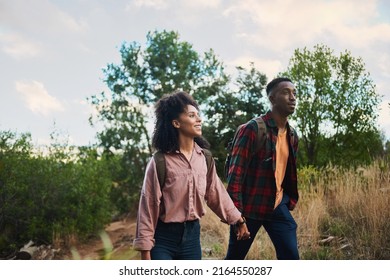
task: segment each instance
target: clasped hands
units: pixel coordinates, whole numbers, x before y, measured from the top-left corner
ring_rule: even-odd
[[[242,218],[239,222],[235,224],[235,228],[237,239],[238,240],[246,240],[251,238],[250,233],[248,230],[246,223],[246,221],[244,217],[242,217]]]

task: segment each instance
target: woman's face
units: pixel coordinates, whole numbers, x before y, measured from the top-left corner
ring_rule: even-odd
[[[172,121],[173,126],[178,129],[179,133],[181,135],[194,138],[202,135],[201,125],[202,121],[198,111],[195,107],[191,105],[187,105],[186,110],[182,113],[179,116],[179,118]]]

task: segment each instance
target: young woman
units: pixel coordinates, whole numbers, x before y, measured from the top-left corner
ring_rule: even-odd
[[[229,224],[237,226],[237,239],[246,239],[250,238],[245,222],[240,213],[234,205],[221,181],[217,175],[214,162],[208,168],[203,150],[209,146],[207,142],[202,136],[202,120],[199,114],[199,107],[195,100],[186,92],[178,92],[165,95],[155,104],[155,111],[156,121],[152,141],[153,147],[158,151],[163,153],[165,160],[166,174],[164,184],[160,185],[156,165],[155,157],[152,157],[147,166],[139,204],[136,237],[133,244],[135,249],[141,251],[141,259],[170,260],[176,259],[189,260],[201,259],[202,254],[200,242],[200,227],[199,220],[205,214],[204,201],[219,218]]]

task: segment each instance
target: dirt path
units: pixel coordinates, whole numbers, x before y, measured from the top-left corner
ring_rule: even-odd
[[[136,227],[136,217],[119,220],[112,223],[106,227],[102,235],[82,244],[76,245],[73,249],[66,252],[62,252],[60,259],[72,259],[93,260],[97,259],[138,260],[140,257],[140,253],[132,249],[132,243],[135,237]],[[202,218],[201,225],[201,238],[203,254],[203,259],[222,259],[226,250],[226,247],[229,229],[227,225],[221,223],[216,215],[209,214]]]
[[[132,250],[132,244],[135,234],[136,224],[134,219],[127,218],[119,221],[114,222],[107,226],[100,236],[90,240],[87,242],[82,244],[76,245],[70,250],[64,253],[63,259],[83,259],[81,260],[89,259],[91,260],[108,258],[111,259],[138,259],[138,254]]]

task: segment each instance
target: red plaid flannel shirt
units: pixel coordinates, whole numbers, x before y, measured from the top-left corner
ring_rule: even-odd
[[[229,170],[229,174],[227,179],[228,185],[227,189],[235,205],[241,212],[243,216],[258,220],[268,219],[273,212],[276,194],[276,183],[274,174],[276,163],[276,142],[278,133],[278,129],[275,122],[272,118],[269,111],[266,115],[262,116],[267,128],[267,137],[264,148],[263,148],[251,158],[251,150],[255,147],[254,143],[258,128],[255,120],[250,121],[242,127],[238,133],[236,142],[232,150],[231,164]],[[289,209],[293,210],[299,198],[297,186],[297,174],[296,161],[298,146],[298,137],[295,130],[287,123],[288,140],[289,146],[289,156],[286,170],[286,174],[282,184],[284,191],[290,198],[289,205]]]

